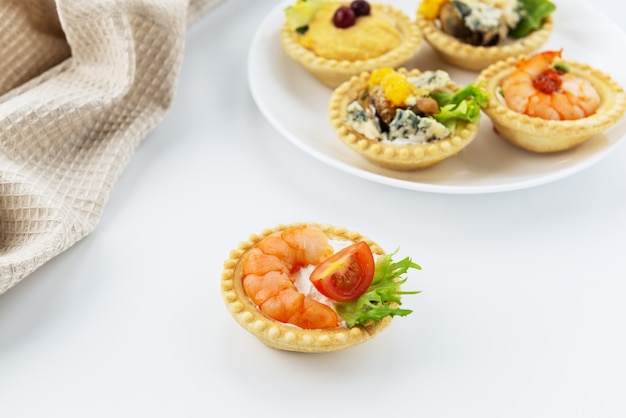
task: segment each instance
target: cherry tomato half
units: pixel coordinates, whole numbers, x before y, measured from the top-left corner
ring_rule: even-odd
[[[373,279],[375,267],[373,255],[369,246],[362,241],[351,245],[339,251],[324,261],[314,269],[310,276],[311,281],[318,291],[327,297],[336,301],[343,302],[355,300],[367,291]]]

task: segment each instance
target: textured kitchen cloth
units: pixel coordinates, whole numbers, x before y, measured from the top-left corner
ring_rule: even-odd
[[[114,185],[139,144],[164,116],[173,99],[181,66],[187,28],[218,4],[219,0],[0,0],[0,295],[46,262],[89,234],[96,226]]]

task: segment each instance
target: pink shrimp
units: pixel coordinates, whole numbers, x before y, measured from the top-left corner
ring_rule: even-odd
[[[243,262],[243,285],[247,294],[263,313],[278,321],[295,325],[307,329],[319,329],[338,327],[338,316],[332,308],[296,290],[294,273],[304,266],[317,265],[332,255],[334,251],[323,231],[313,225],[303,225],[276,232],[267,236],[250,249]]]
[[[589,81],[578,77],[571,73],[558,70],[552,66],[555,60],[561,57],[562,50],[557,51],[547,51],[536,54],[528,58],[523,58],[517,63],[516,68],[511,75],[503,80],[501,87],[505,101],[512,110],[529,115],[545,119],[564,120],[571,120],[583,118],[592,114],[596,111],[600,103],[600,97]]]

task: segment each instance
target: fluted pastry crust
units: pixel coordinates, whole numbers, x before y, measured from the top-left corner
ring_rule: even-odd
[[[386,317],[375,326],[367,327],[356,326],[352,328],[341,327],[333,329],[304,329],[274,320],[261,313],[247,295],[243,287],[242,268],[242,261],[247,251],[264,238],[272,233],[297,226],[301,224],[280,225],[271,229],[266,229],[259,234],[252,234],[247,241],[241,242],[237,248],[231,251],[229,258],[225,261],[221,281],[221,292],[227,308],[238,323],[265,344],[271,347],[283,350],[302,352],[328,352],[346,349],[364,342],[372,338],[386,328],[392,322],[392,317]],[[331,239],[344,240],[356,242],[363,241],[369,245],[374,255],[384,255],[383,249],[376,243],[356,232],[349,231],[344,228],[330,225],[308,223],[318,227]]]
[[[329,109],[329,118],[332,126],[339,137],[346,145],[374,164],[382,167],[400,171],[411,171],[426,168],[438,163],[458,153],[476,137],[478,130],[478,123],[468,123],[460,122],[455,131],[448,137],[435,141],[423,144],[396,145],[372,140],[348,127],[345,123],[347,116],[347,106],[361,94],[367,86],[370,75],[368,71],[354,77],[334,90],[330,100]],[[410,71],[400,67],[398,71],[410,77],[421,75],[420,71],[416,69]],[[449,88],[456,89],[456,84],[452,83]]]
[[[435,19],[428,19],[418,11],[416,17],[416,22],[425,39],[446,62],[458,67],[474,71],[479,71],[498,61],[535,51],[545,44],[553,31],[553,21],[550,15],[544,20],[541,28],[534,31],[522,39],[510,40],[503,45],[486,47],[482,46],[474,46],[460,41],[452,36],[441,31]]]
[[[364,71],[369,71],[383,67],[391,67],[395,68],[405,64],[417,53],[423,43],[423,38],[416,25],[406,14],[390,5],[382,4],[371,4],[372,13],[387,17],[390,21],[394,22],[402,38],[400,45],[392,50],[376,58],[354,61],[327,59],[318,56],[298,42],[298,34],[284,25],[280,32],[280,39],[283,50],[294,60],[311,73],[326,86],[334,88],[351,77]]]
[[[488,107],[482,110],[491,120],[498,134],[513,144],[533,152],[543,153],[560,151],[572,148],[582,143],[595,134],[607,129],[623,116],[626,109],[626,96],[622,87],[608,75],[588,65],[572,61],[562,61],[572,73],[589,81],[600,95],[600,105],[594,114],[584,118],[575,120],[548,120],[523,114],[510,109],[499,96],[498,91],[504,78],[513,72],[520,57],[499,62],[490,66],[481,72],[476,83],[485,82],[483,86],[490,94]]]

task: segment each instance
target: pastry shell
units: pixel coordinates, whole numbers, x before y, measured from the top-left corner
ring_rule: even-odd
[[[511,143],[527,150],[539,153],[546,153],[566,150],[581,144],[595,134],[607,129],[621,118],[626,109],[626,96],[621,86],[608,75],[588,65],[572,61],[561,61],[569,68],[570,72],[589,81],[600,95],[600,106],[594,114],[584,118],[575,120],[547,120],[542,118],[529,116],[510,109],[498,93],[502,80],[515,70],[515,66],[520,57],[508,59],[492,65],[482,71],[478,78],[477,83],[484,82],[483,86],[490,94],[488,107],[482,110],[491,120],[495,129],[500,135]]]
[[[472,142],[478,132],[478,123],[466,123],[460,122],[456,130],[448,137],[435,141],[423,144],[396,145],[373,140],[349,128],[345,123],[347,116],[347,106],[360,95],[367,86],[370,75],[368,71],[354,77],[334,90],[331,96],[328,113],[331,124],[339,138],[350,148],[361,155],[373,164],[386,168],[399,171],[414,171],[432,166],[456,154]],[[401,68],[397,71],[411,77],[422,73],[416,69],[408,70]],[[449,87],[457,89],[456,83]]]
[[[394,49],[376,58],[355,61],[328,59],[318,56],[298,42],[298,34],[284,25],[280,31],[280,40],[283,49],[287,55],[311,73],[326,86],[334,88],[351,77],[364,71],[369,71],[383,67],[391,67],[395,68],[403,65],[417,53],[423,43],[423,38],[416,25],[406,14],[390,5],[382,4],[371,4],[372,13],[384,16],[394,22],[402,37],[402,42]]]
[[[541,27],[522,39],[510,39],[502,45],[488,47],[471,45],[460,41],[454,37],[441,31],[436,19],[428,19],[418,11],[416,17],[416,22],[424,37],[443,60],[457,67],[474,71],[479,71],[498,61],[532,52],[538,49],[546,43],[553,30],[553,21],[551,15],[544,19]]]
[[[392,322],[392,317],[386,317],[375,326],[366,327],[356,326],[352,328],[340,327],[332,329],[303,329],[292,325],[279,322],[261,313],[247,295],[243,287],[242,272],[242,261],[248,250],[261,240],[274,232],[297,226],[303,224],[279,225],[272,229],[266,229],[259,234],[251,235],[247,241],[241,242],[237,248],[231,251],[229,257],[224,263],[224,268],[221,279],[221,292],[227,308],[238,323],[269,347],[290,351],[316,353],[337,351],[352,347],[371,339],[387,327]],[[345,240],[354,242],[363,241],[369,245],[374,255],[381,255],[385,253],[379,245],[358,233],[349,231],[344,228],[330,225],[308,223],[318,227],[331,239]]]

